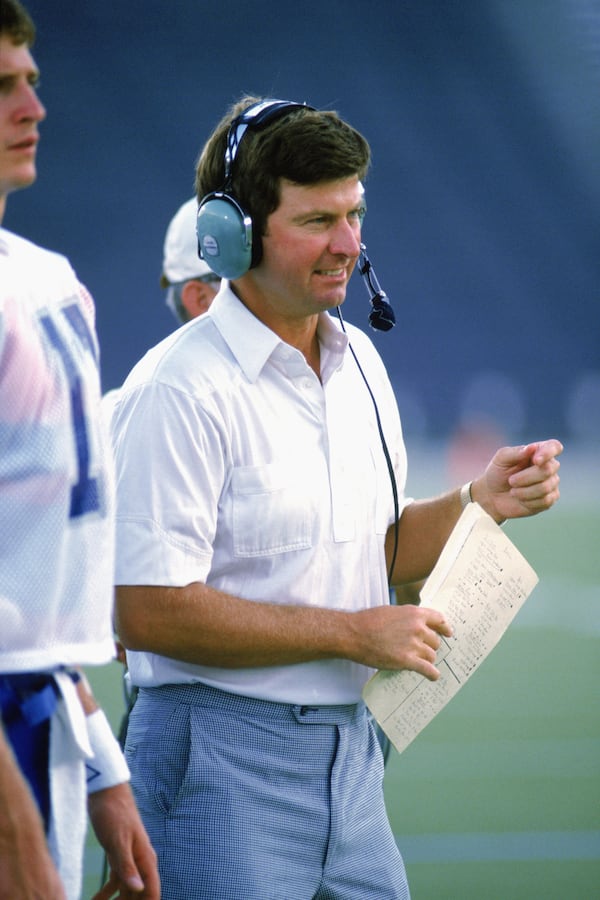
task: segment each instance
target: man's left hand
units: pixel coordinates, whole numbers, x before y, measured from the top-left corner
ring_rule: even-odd
[[[522,446],[500,448],[494,455],[482,476],[473,482],[471,490],[472,497],[497,521],[534,515],[550,508],[559,498],[559,462],[557,458],[563,451],[563,445],[555,438]]]

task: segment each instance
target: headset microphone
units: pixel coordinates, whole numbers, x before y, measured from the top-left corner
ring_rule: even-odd
[[[359,273],[363,277],[372,308],[369,317],[369,323],[374,330],[389,331],[396,323],[395,315],[386,295],[379,284],[371,263],[366,253],[366,246],[361,243],[359,261]]]

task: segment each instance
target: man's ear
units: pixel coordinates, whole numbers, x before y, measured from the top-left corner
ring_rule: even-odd
[[[190,318],[194,318],[205,312],[209,307],[213,299],[217,292],[213,284],[194,280],[190,280],[184,284],[181,290],[181,302],[187,313]]]

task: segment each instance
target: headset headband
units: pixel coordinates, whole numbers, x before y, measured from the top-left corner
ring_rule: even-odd
[[[225,155],[225,185],[229,186],[231,180],[233,164],[241,141],[248,127],[258,129],[294,108],[302,108],[311,110],[315,108],[303,103],[273,99],[266,99],[248,107],[232,121],[228,131]]]

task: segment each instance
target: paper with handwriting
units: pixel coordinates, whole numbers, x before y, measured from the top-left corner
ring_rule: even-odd
[[[462,687],[496,645],[538,581],[536,573],[504,532],[478,504],[470,502],[464,510],[421,592],[421,605],[442,611],[453,628],[453,637],[443,639],[435,661],[441,676],[435,683],[412,671],[378,671],[363,688],[363,697],[372,714],[398,752],[402,752]]]

